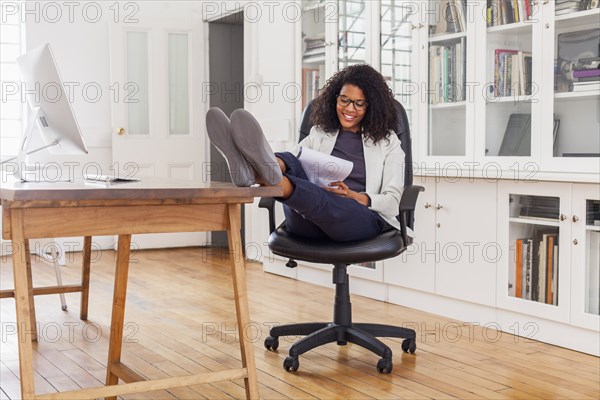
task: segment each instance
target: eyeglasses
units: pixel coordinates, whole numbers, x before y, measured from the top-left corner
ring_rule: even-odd
[[[343,107],[346,107],[353,103],[355,110],[360,111],[365,110],[367,108],[368,104],[365,100],[351,100],[351,99],[347,97],[342,95],[338,95],[337,98],[337,104]]]

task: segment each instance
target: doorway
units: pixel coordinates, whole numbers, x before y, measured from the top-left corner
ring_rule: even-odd
[[[210,107],[220,107],[228,117],[236,109],[244,107],[244,25],[243,10],[217,20],[209,22],[209,85],[206,86],[210,88],[208,99]],[[211,181],[224,182],[232,182],[225,160],[211,143],[210,148],[210,156],[211,164],[210,175]],[[228,247],[227,236],[223,230],[218,232],[212,232],[210,244],[214,247]],[[242,206],[242,244],[245,249],[244,224],[244,206]]]

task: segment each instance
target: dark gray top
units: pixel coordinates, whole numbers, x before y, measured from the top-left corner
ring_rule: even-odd
[[[353,162],[354,166],[350,174],[344,182],[347,184],[350,189],[356,192],[365,192],[366,186],[366,174],[363,144],[363,139],[361,134],[348,131],[341,130],[338,135],[334,148],[331,154],[337,157]]]

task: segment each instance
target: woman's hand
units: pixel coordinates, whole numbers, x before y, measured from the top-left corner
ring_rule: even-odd
[[[329,192],[345,197],[353,199],[364,206],[368,206],[369,198],[366,194],[353,191],[342,181],[338,181],[330,183],[330,187],[323,187],[323,189]]]

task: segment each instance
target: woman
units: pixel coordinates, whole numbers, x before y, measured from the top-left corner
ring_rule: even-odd
[[[391,227],[400,229],[396,218],[404,185],[404,155],[399,140],[393,130],[397,123],[392,92],[381,75],[369,65],[354,65],[341,70],[329,80],[312,107],[312,121],[314,125],[309,135],[293,151],[273,154],[256,120],[246,110],[235,110],[231,117],[231,128],[228,132],[223,116],[210,109],[207,118],[207,127],[211,140],[227,159],[235,184],[247,185],[257,183],[283,187],[283,196],[276,199],[283,204],[287,231],[299,236],[317,239],[326,238],[339,241],[362,240],[374,237]],[[321,188],[309,181],[296,156],[300,146],[305,147],[351,161],[355,165],[345,182],[333,182],[330,187]]]

